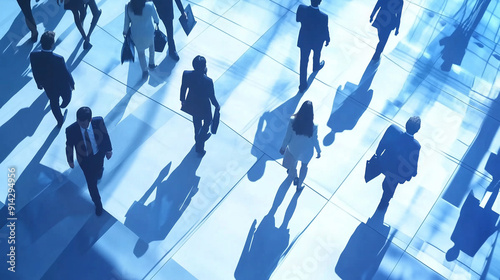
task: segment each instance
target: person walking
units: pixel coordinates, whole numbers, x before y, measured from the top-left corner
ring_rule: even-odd
[[[314,116],[313,111],[313,105],[311,101],[305,101],[297,113],[290,118],[289,124],[279,152],[284,156],[283,161],[283,165],[287,170],[288,176],[294,178],[293,182],[297,187],[297,191],[300,191],[304,188],[303,183],[308,170],[308,164],[312,158],[315,148],[317,153],[317,158],[320,158],[321,152],[318,139],[317,128],[313,121]],[[301,161],[301,166],[299,175],[297,178],[297,165],[298,161]]]

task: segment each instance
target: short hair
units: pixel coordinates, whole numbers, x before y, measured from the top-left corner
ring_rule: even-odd
[[[318,7],[321,2],[321,0],[311,0],[311,6]]]
[[[199,55],[198,55],[193,59],[192,64],[192,65],[195,71],[200,72],[204,72],[204,71],[206,67],[206,60],[203,56]]]
[[[406,124],[406,132],[412,135],[418,132],[421,126],[421,121],[420,117],[416,116],[410,117]]]
[[[50,50],[53,46],[55,42],[55,32],[51,31],[45,31],[42,35],[40,39],[40,44],[41,42],[42,49],[46,50]]]
[[[85,120],[91,121],[92,117],[92,112],[90,108],[88,107],[82,107],[80,108],[79,108],[76,114],[77,118],[77,120],[82,121],[87,121]]]

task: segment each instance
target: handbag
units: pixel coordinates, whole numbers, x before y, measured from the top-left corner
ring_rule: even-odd
[[[131,38],[131,33],[130,29],[129,29],[126,36],[125,37],[121,52],[121,63],[122,65],[125,61],[129,61],[134,62],[135,52],[134,44]]]
[[[375,153],[371,158],[371,159],[366,162],[365,174],[364,179],[365,177],[365,182],[367,183],[378,176],[382,173],[382,169],[380,161],[380,160]]]
[[[211,132],[212,134],[216,134],[219,125],[220,119],[220,110],[216,109],[214,113],[214,115],[211,124]]]
[[[163,52],[164,49],[167,42],[167,36],[161,31],[157,28],[154,33],[154,47],[156,52]]]

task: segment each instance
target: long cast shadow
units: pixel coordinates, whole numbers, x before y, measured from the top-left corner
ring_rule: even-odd
[[[273,110],[264,113],[259,119],[258,124],[251,151],[251,154],[256,158],[256,162],[255,166],[251,168],[247,175],[249,180],[253,182],[258,180],[263,176],[265,169],[267,160],[260,160],[261,152],[265,151],[272,161],[283,157],[279,152],[280,147],[286,132],[290,118],[294,113],[303,95],[297,94],[289,99]]]
[[[140,237],[133,252],[139,257],[143,255],[148,249],[148,243],[157,240],[162,240],[166,237],[185,211],[194,195],[198,192],[200,177],[196,175],[196,171],[200,164],[202,159],[195,152],[193,147],[176,169],[168,176],[171,165],[171,162],[162,170],[156,180],[142,198],[131,206],[126,215],[125,225]],[[145,204],[148,198],[156,188],[156,198],[146,206]]]
[[[280,204],[281,204],[292,181],[292,178],[286,178],[280,186],[270,211],[264,217],[256,229],[257,220],[254,220],[250,228],[243,250],[234,273],[235,280],[243,280],[268,279],[276,268],[279,262],[288,252],[290,248],[289,243],[290,237],[288,225],[296,208],[298,199],[302,192],[296,192],[292,198],[286,210],[284,219],[281,225],[277,227],[275,221],[275,214]]]
[[[4,161],[13,150],[26,138],[32,136],[40,124],[46,114],[50,111],[49,107],[46,107],[47,99],[44,92],[28,107],[20,109],[15,115],[0,127],[0,135],[2,135],[2,144],[0,147],[0,163]]]
[[[332,112],[327,122],[327,126],[332,130],[323,138],[323,146],[329,146],[335,141],[335,134],[347,130],[352,130],[368,107],[373,96],[373,90],[370,89],[371,84],[379,66],[379,61],[372,61],[367,66],[358,85],[355,85],[349,82],[346,83],[343,89],[339,86],[333,102]]]
[[[374,214],[366,223],[362,223],[357,227],[340,256],[335,268],[335,272],[340,278],[345,280],[372,279],[377,271],[389,247],[394,236],[395,232],[389,237],[390,227],[383,224],[385,211],[377,210]]]

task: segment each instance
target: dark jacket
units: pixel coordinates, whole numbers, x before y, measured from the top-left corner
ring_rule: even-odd
[[[40,51],[35,51],[30,54],[30,58],[33,76],[39,89],[44,88],[48,96],[55,95],[61,96],[71,92],[75,84],[72,76],[67,69],[64,58],[63,57],[52,52]]]
[[[324,13],[319,10],[319,9],[304,5],[300,5],[297,10],[296,17],[296,21],[301,23],[297,46],[301,48],[310,48],[315,49],[320,48],[325,41],[328,42],[330,41],[328,25],[328,16]]]
[[[413,177],[417,175],[417,172],[419,153],[421,147],[418,141],[395,125],[391,125],[386,131],[378,146],[376,153],[379,157],[383,173],[387,176],[391,176],[400,183],[408,181]]]
[[[210,102],[216,107],[220,107],[215,97],[213,81],[207,75],[193,71],[184,71],[182,79],[182,83],[180,93],[180,99],[183,104],[182,110],[194,117],[208,118],[212,115]],[[186,94],[188,87],[189,91],[186,98]]]
[[[174,18],[173,5],[173,0],[153,0],[153,2],[155,6],[159,16],[162,20],[168,19],[169,20],[173,20]],[[179,0],[175,0],[176,4],[178,8],[182,15],[184,13],[184,9],[181,1]]]
[[[373,22],[372,26],[376,27],[377,29],[381,29],[392,30],[396,28],[399,29],[400,22],[403,5],[403,0],[378,0],[372,12],[371,17],[373,17],[378,10],[377,16]]]
[[[85,142],[82,135],[79,124],[76,122],[66,128],[66,154],[68,162],[73,162],[73,149],[75,149],[77,157],[77,160],[80,164],[86,156],[86,151]],[[98,149],[99,149],[99,153],[104,153],[112,151],[111,141],[105,125],[104,121],[102,117],[94,117],[91,122],[91,124]]]

